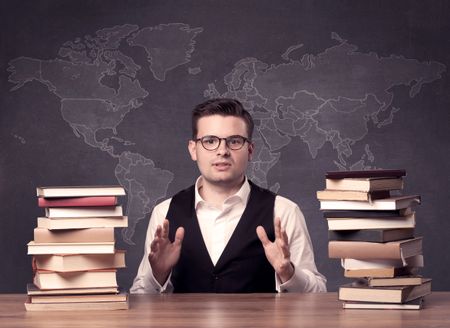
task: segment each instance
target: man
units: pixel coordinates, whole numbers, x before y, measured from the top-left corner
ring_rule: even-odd
[[[173,197],[161,203],[154,208],[148,227],[144,255],[130,293],[189,292],[286,292],[326,292],[326,279],[316,269],[311,242],[303,215],[296,204],[287,199],[255,185],[245,177],[245,171],[255,149],[251,140],[254,124],[250,115],[236,99],[213,99],[198,105],[193,111],[192,119],[193,139],[189,141],[188,148],[192,160],[196,161],[201,175],[193,186],[180,192]]]

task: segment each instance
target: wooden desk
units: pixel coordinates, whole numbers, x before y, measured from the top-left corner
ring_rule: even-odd
[[[87,328],[104,327],[266,327],[312,327],[316,328],[329,327],[356,327],[361,328],[380,327],[384,328],[407,327],[450,327],[450,292],[435,292],[426,298],[425,308],[419,311],[409,310],[343,310],[336,293],[318,294],[250,294],[236,295],[214,294],[142,295],[132,295],[130,300],[131,310],[111,311],[58,312],[26,312],[23,303],[26,295],[16,294],[0,294],[0,327],[29,327],[56,328],[83,327]]]

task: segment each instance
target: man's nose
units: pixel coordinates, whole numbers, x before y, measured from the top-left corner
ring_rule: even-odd
[[[226,139],[220,139],[220,143],[216,153],[224,155],[226,154],[230,154],[230,150],[228,146],[227,147]]]

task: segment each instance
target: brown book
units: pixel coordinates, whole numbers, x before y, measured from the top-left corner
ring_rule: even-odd
[[[34,228],[34,241],[37,243],[62,243],[85,242],[115,242],[114,233],[114,228],[93,228],[79,229],[57,230],[50,230],[43,228]]]
[[[128,294],[123,292],[122,293],[112,294],[97,294],[75,295],[39,295],[31,296],[30,299],[31,303],[36,304],[61,303],[77,303],[84,302],[82,303],[91,302],[123,302],[127,301]]]
[[[390,192],[386,190],[369,192],[362,191],[340,190],[333,190],[327,189],[325,190],[317,191],[316,195],[318,200],[339,200],[362,201],[366,201],[371,202],[372,200],[388,198],[390,197]]]
[[[422,237],[417,237],[417,238],[381,243],[357,241],[329,241],[328,248],[330,258],[340,258],[363,259],[402,259],[416,255],[422,254]]]
[[[35,265],[38,270],[45,270],[59,272],[86,271],[91,270],[109,269],[118,268],[126,268],[125,259],[125,251],[118,250],[113,254],[63,254],[41,255],[35,255]]]
[[[379,268],[357,269],[344,269],[344,277],[349,278],[354,278],[375,277],[385,277],[387,278],[396,276],[401,275],[411,274],[414,268],[408,267],[391,267],[387,268]]]
[[[371,192],[378,191],[399,190],[403,189],[403,178],[347,178],[345,179],[326,179],[326,189],[329,190],[350,191]]]
[[[38,304],[32,303],[28,300],[24,303],[26,311],[45,311],[43,312],[52,311],[98,311],[121,310],[125,310],[129,309],[129,302],[127,297],[127,301],[121,302],[117,301],[111,302],[91,302],[69,303],[54,303]]]
[[[54,219],[42,217],[37,218],[37,224],[38,228],[45,228],[51,230],[76,229],[89,228],[123,227],[128,227],[128,216],[121,216],[123,217],[105,218],[62,218]]]
[[[119,292],[118,287],[108,287],[86,288],[76,288],[54,289],[40,289],[30,282],[27,286],[27,295],[31,296],[36,295],[66,295],[95,294],[116,294]]]
[[[388,278],[368,277],[367,282],[368,286],[373,287],[393,286],[416,285],[420,285],[432,279],[430,279],[417,275],[404,275],[403,276],[399,276]]]
[[[56,254],[113,254],[115,250],[114,242],[106,242],[74,243],[36,243],[33,241],[31,241],[27,244],[28,248],[28,255]]]
[[[102,196],[122,196],[126,195],[125,190],[122,186],[116,186],[57,186],[37,187],[36,191],[38,197],[50,198],[59,197],[79,197]]]
[[[429,280],[420,285],[410,286],[371,287],[364,284],[357,283],[353,283],[341,286],[338,293],[339,300],[348,301],[373,302],[390,303],[403,303],[422,297],[431,293],[431,280]]]
[[[65,273],[51,271],[37,270],[33,279],[33,283],[40,289],[48,289],[87,288],[110,287],[117,287],[116,270],[101,270],[91,271],[69,272],[63,272]]]

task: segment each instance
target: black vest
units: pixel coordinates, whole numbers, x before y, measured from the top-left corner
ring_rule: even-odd
[[[260,225],[264,227],[270,240],[274,241],[274,223],[273,219],[275,194],[259,187],[250,182],[251,190],[247,205],[239,222],[229,241],[215,266],[212,262],[203,239],[194,207],[195,199],[195,185],[180,192],[173,197],[168,211],[167,218],[170,222],[170,229],[169,238],[173,242],[176,229],[181,226],[185,228],[185,235],[182,245],[180,259],[172,271],[171,281],[174,287],[174,292],[183,293],[207,292],[222,293],[236,293],[275,292],[275,271],[266,258],[263,247],[256,233],[256,227]]]

